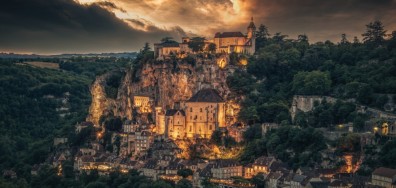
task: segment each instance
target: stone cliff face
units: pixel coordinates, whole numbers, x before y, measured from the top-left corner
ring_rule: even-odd
[[[205,88],[214,88],[218,90],[221,96],[227,101],[230,91],[226,84],[226,78],[235,69],[227,67],[223,69],[217,65],[216,60],[200,59],[196,59],[196,65],[194,66],[181,61],[175,62],[170,61],[166,62],[145,63],[140,70],[135,71],[131,69],[127,70],[125,75],[122,79],[118,92],[117,99],[113,100],[106,97],[105,89],[106,79],[108,75],[99,76],[91,87],[92,98],[92,102],[87,119],[87,121],[92,121],[95,125],[99,125],[99,119],[103,114],[111,112],[116,116],[125,117],[129,119],[133,119],[133,96],[148,96],[153,99],[153,105],[162,107],[164,109],[174,107],[176,102],[182,102],[187,100],[200,89]]]

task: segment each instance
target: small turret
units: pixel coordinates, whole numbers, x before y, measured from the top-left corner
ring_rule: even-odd
[[[251,17],[251,21],[247,29],[247,38],[253,38],[255,34],[256,30],[256,27],[253,21],[253,17]]]

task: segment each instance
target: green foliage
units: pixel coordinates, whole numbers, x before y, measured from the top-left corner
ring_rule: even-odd
[[[205,38],[201,37],[193,37],[195,38],[191,38],[190,42],[188,43],[188,47],[192,49],[193,52],[199,52],[203,51],[203,49],[205,45]]]
[[[258,188],[265,188],[265,178],[263,173],[259,173],[257,174],[254,176],[253,176],[251,180],[254,185]]]
[[[359,152],[361,149],[360,136],[356,134],[352,134],[352,133],[344,136],[339,139],[337,145],[337,150],[340,152]]]
[[[375,20],[377,21],[371,22],[366,25],[366,32],[361,35],[364,37],[363,40],[365,43],[369,43],[371,45],[377,46],[382,44],[385,40],[386,32],[386,30],[384,30],[384,27],[381,21]]]
[[[118,91],[118,87],[119,89],[123,76],[126,74],[123,72],[116,71],[112,73],[111,74],[107,79],[106,81],[105,92],[107,97],[109,98],[116,99],[117,97]]]
[[[297,168],[301,166],[313,166],[317,164],[321,161],[320,151],[326,148],[325,140],[322,133],[311,128],[302,129],[289,126],[283,126],[278,129],[274,131],[269,132],[264,138],[254,140],[247,145],[245,149],[240,158],[241,161],[245,163],[250,162],[257,158],[261,156],[270,154],[275,156],[276,158],[288,163],[294,168]]]
[[[317,71],[313,71],[311,72],[299,72],[294,76],[293,83],[293,90],[296,94],[305,95],[322,95],[326,94],[330,91],[331,87],[330,73],[326,72]]]
[[[396,157],[396,140],[393,140],[386,143],[381,150],[380,155],[380,161],[384,167],[385,166],[391,168],[396,169],[396,161],[394,160]]]
[[[191,188],[193,187],[191,181],[190,181],[187,179],[182,179],[176,184],[176,188]]]
[[[181,169],[177,171],[177,175],[182,177],[185,178],[186,178],[193,175],[193,171],[190,169]]]

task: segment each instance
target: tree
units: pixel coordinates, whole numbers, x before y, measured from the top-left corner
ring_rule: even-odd
[[[270,35],[268,31],[268,29],[265,25],[261,24],[259,27],[257,32],[256,33],[256,50],[260,50],[258,49],[262,48],[268,44],[268,42]]]
[[[217,49],[216,44],[212,43],[211,42],[208,46],[208,51],[212,53],[215,53],[216,51],[216,47]]]
[[[85,188],[107,188],[108,187],[105,183],[101,182],[92,182],[88,184]]]
[[[145,54],[150,51],[151,51],[151,48],[149,43],[147,42],[146,42],[142,50],[141,49],[141,53]]]
[[[198,52],[203,51],[203,49],[205,45],[205,38],[201,37],[196,37],[192,38],[188,44],[188,47],[192,49],[193,52]]]
[[[363,42],[372,45],[377,46],[382,45],[385,39],[384,38],[386,35],[386,30],[384,30],[384,26],[383,26],[382,22],[377,20],[378,21],[370,22],[370,23],[366,25],[366,32],[361,35],[365,38],[363,38]]]
[[[176,184],[176,188],[191,188],[193,187],[191,182],[187,179],[182,179]]]
[[[212,139],[210,139],[213,143],[217,145],[221,145],[222,139],[222,132],[220,130],[216,130],[212,133],[211,138]]]
[[[257,188],[265,188],[265,178],[263,173],[259,173],[257,174],[254,176],[253,176],[251,180],[252,182],[256,187]]]
[[[181,169],[177,171],[177,175],[182,177],[184,178],[188,178],[186,177],[191,176],[193,175],[193,171],[190,169]]]
[[[323,95],[329,92],[331,88],[331,81],[329,72],[313,71],[311,72],[299,72],[294,76],[293,83],[293,92],[294,90],[297,94],[310,95]]]
[[[273,39],[275,43],[280,44],[281,44],[285,41],[283,40],[289,36],[287,35],[282,35],[281,32],[277,32],[272,38]]]
[[[174,43],[178,43],[172,38],[174,37],[165,37],[161,39],[161,43],[165,44]]]
[[[342,34],[341,35],[341,39],[340,44],[342,45],[349,44],[350,43],[347,38],[345,33],[344,33]]]

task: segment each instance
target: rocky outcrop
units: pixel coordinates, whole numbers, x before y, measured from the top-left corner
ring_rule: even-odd
[[[140,70],[133,70],[132,68],[126,71],[125,75],[122,79],[120,86],[118,90],[117,99],[113,100],[106,97],[105,89],[104,89],[108,75],[99,76],[91,87],[92,101],[87,121],[91,121],[98,126],[100,116],[111,111],[115,116],[119,116],[131,119],[133,118],[133,96],[139,95],[152,97],[154,106],[159,106],[165,109],[174,107],[176,102],[182,102],[187,100],[200,89],[205,88],[213,88],[217,89],[223,98],[227,99],[230,93],[229,89],[226,84],[226,78],[233,71],[228,68],[220,68],[215,59],[196,59],[196,63],[194,66],[182,61],[148,62],[144,64]]]

